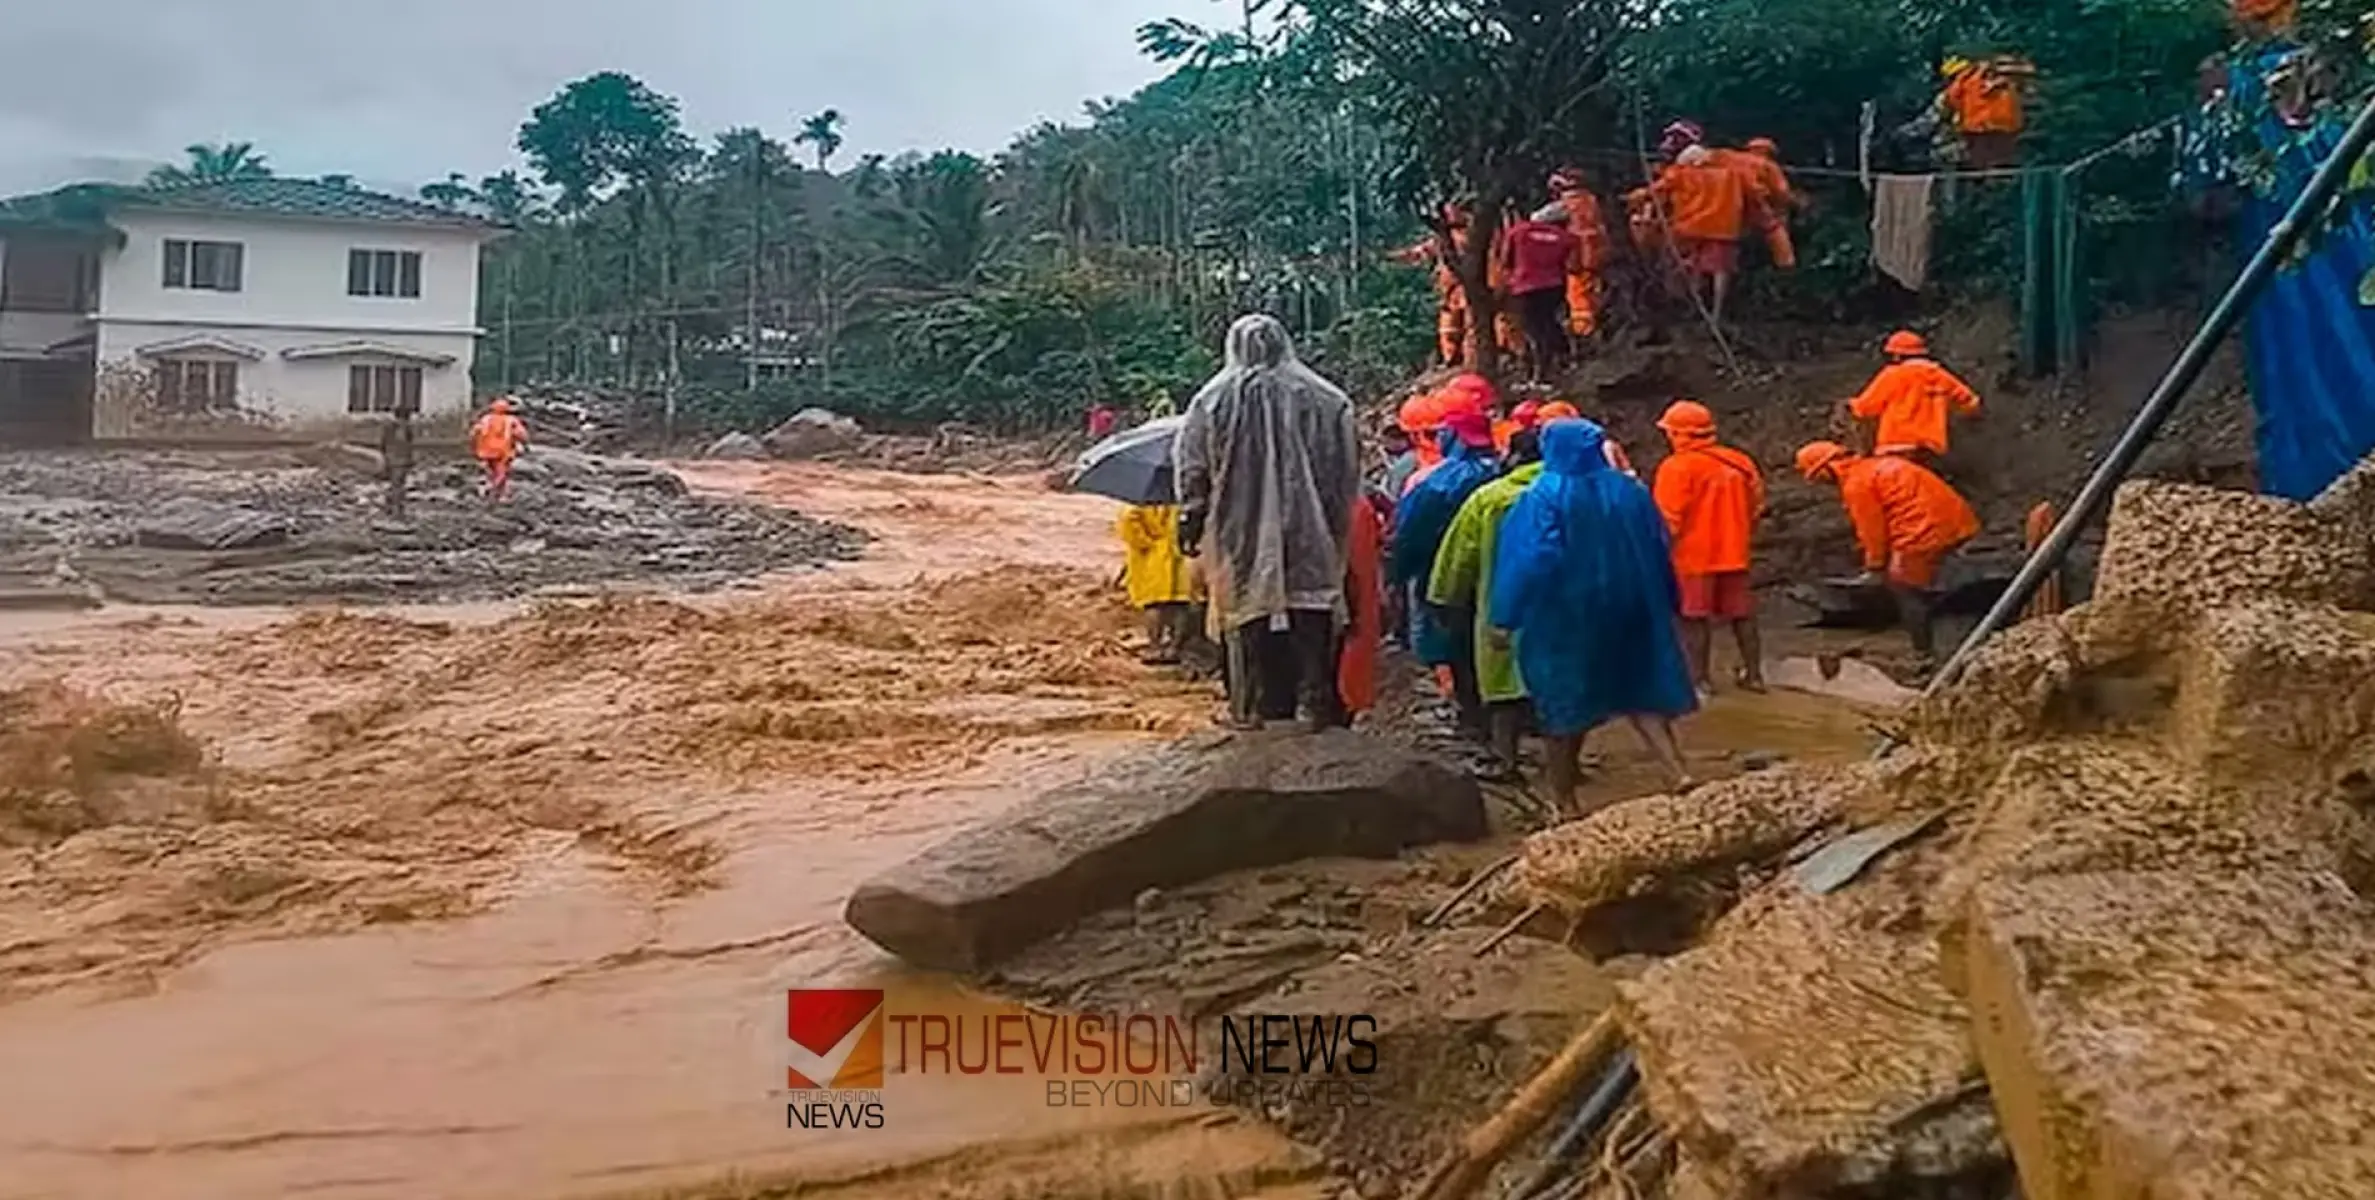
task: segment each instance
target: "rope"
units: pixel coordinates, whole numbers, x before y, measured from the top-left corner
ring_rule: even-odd
[[[1940,180],[1965,179],[1979,180],[2017,178],[2033,170],[2056,170],[2068,175],[2081,171],[2106,157],[2129,150],[2182,122],[2183,114],[2171,116],[2122,136],[2110,143],[2059,166],[1970,169],[1951,168],[1925,171],[1897,172],[1893,174],[1927,175]],[[1868,167],[1844,168],[1824,166],[1781,164],[1784,170],[1793,176],[1854,179],[1865,179],[1871,173]],[[1575,157],[1630,163],[1636,159],[1636,148],[1591,148],[1575,152]],[[1645,165],[1649,162],[1643,146],[1639,158]],[[1637,127],[1641,120],[1637,101]]]

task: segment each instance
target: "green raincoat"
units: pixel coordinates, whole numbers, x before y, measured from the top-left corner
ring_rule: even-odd
[[[1489,634],[1490,591],[1494,551],[1501,521],[1529,485],[1543,473],[1542,463],[1528,463],[1477,489],[1461,506],[1442,542],[1434,562],[1427,591],[1427,600],[1436,605],[1474,609],[1475,641],[1479,690],[1484,701],[1496,703],[1523,700],[1528,697],[1510,648],[1496,648]]]

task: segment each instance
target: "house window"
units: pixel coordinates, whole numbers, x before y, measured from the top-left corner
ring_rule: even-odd
[[[238,364],[228,360],[198,359],[166,359],[156,365],[159,406],[167,411],[193,412],[236,408]]]
[[[418,411],[421,398],[423,370],[418,366],[356,365],[350,368],[348,411],[353,414],[386,413],[402,410]]]
[[[167,239],[164,244],[163,286],[170,289],[186,289],[237,292],[242,290],[243,245],[239,243],[174,239]]]
[[[421,254],[413,251],[350,249],[348,269],[348,291],[350,296],[418,298],[420,294],[421,274]]]

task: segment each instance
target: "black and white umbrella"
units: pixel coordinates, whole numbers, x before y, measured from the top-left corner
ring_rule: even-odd
[[[1082,454],[1072,476],[1071,490],[1106,496],[1133,505],[1167,505],[1177,503],[1172,464],[1173,446],[1182,423],[1180,416],[1156,419],[1112,435]]]

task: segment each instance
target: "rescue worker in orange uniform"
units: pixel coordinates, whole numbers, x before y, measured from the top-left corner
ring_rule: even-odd
[[[1656,422],[1667,438],[1672,452],[1656,469],[1652,493],[1669,529],[1685,649],[1696,685],[1703,694],[1712,694],[1712,630],[1717,621],[1730,625],[1740,658],[1734,681],[1746,691],[1764,691],[1760,641],[1749,574],[1754,528],[1764,509],[1765,482],[1751,456],[1719,442],[1713,412],[1695,401],[1678,400]]]
[[[1760,137],[1749,140],[1741,150],[1717,149],[1713,152],[1726,165],[1741,172],[1757,202],[1760,233],[1773,266],[1779,269],[1791,269],[1796,265],[1795,251],[1788,224],[1788,213],[1799,204],[1786,173],[1777,160],[1777,145],[1771,138]]]
[[[528,446],[528,430],[524,422],[513,414],[511,400],[499,396],[489,405],[489,411],[474,423],[470,435],[472,453],[486,471],[486,497],[491,504],[507,499],[509,479],[514,461]]]
[[[1739,242],[1747,227],[1762,227],[1761,206],[1742,172],[1724,164],[1704,143],[1704,134],[1696,124],[1679,120],[1668,127],[1660,148],[1673,157],[1646,189],[1664,222],[1665,231],[1695,296],[1706,280],[1711,316],[1719,325],[1739,263]]]
[[[2019,164],[2018,140],[2025,124],[2022,91],[2036,70],[2024,60],[2002,55],[1981,62],[1958,56],[1947,58],[1939,67],[1944,86],[1936,101],[1937,116],[1955,133],[1961,145],[1962,165],[1975,169],[2003,169]]]
[[[1568,166],[1553,174],[1549,182],[1552,199],[1564,212],[1569,230],[1578,241],[1578,255],[1567,284],[1568,331],[1576,340],[1592,336],[1597,332],[1597,307],[1600,271],[1605,267],[1608,251],[1608,236],[1599,200],[1587,183],[1580,168]]]
[[[1402,479],[1402,487],[1406,490],[1416,477],[1441,460],[1442,454],[1435,435],[1442,422],[1443,404],[1440,392],[1422,392],[1405,401],[1397,415],[1397,424],[1410,440],[1411,450],[1416,459],[1416,471]]]
[[[1889,456],[1860,457],[1834,442],[1818,441],[1803,446],[1796,454],[1796,467],[1808,481],[1836,483],[1859,546],[1865,571],[1858,583],[1885,583],[1896,599],[1901,620],[1917,654],[1928,660],[1935,654],[1931,617],[1939,571],[1945,559],[1979,532],[1981,523],[1967,502],[1944,480],[1911,459]]]
[[[1848,405],[1850,414],[1855,420],[1876,422],[1872,442],[1874,454],[1909,457],[1935,469],[1947,451],[1950,413],[1968,416],[1978,413],[1981,401],[1974,389],[1931,358],[1926,341],[1917,333],[1902,329],[1888,336],[1883,348],[1890,361]]]
[[[1465,296],[1455,269],[1443,256],[1441,243],[1438,238],[1431,236],[1417,244],[1395,253],[1394,260],[1415,265],[1432,265],[1434,282],[1438,295],[1438,360],[1443,367],[1464,365],[1469,348],[1468,337],[1469,314]],[[1440,216],[1451,233],[1452,250],[1455,255],[1464,252],[1470,214],[1464,206],[1453,204],[1444,207]]]

